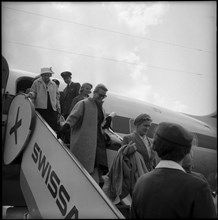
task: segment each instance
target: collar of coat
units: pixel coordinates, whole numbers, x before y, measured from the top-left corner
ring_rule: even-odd
[[[185,171],[180,164],[177,163],[173,161],[169,160],[161,160],[155,168],[168,168],[182,170],[184,173]]]
[[[41,83],[45,86],[45,87],[51,85],[49,84],[53,84],[56,83],[51,80],[50,79],[47,85],[46,84],[42,78],[40,76],[40,78],[36,80]]]

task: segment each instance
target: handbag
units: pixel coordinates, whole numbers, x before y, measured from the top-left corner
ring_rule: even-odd
[[[104,130],[105,139],[106,143],[110,145],[116,144],[121,145],[122,141],[121,137],[109,129],[104,129],[103,132]]]

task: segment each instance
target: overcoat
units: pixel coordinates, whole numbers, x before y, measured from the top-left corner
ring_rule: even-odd
[[[69,86],[65,87],[65,88],[61,94],[60,98],[61,112],[62,115],[65,116],[67,115],[68,116],[70,112],[70,108],[72,101],[75,97],[79,95],[80,85],[79,83],[75,82],[71,82],[71,84]]]
[[[210,190],[208,184],[203,180],[178,169],[168,168],[156,168],[153,170],[145,174],[139,178],[136,184],[134,189],[131,210],[131,218],[144,219],[158,218],[169,219],[177,219],[204,218],[217,218],[216,213]]]
[[[79,101],[74,107],[65,122],[71,126],[70,149],[71,151],[85,168],[91,174],[94,170],[97,142],[97,120],[98,112],[97,107],[94,100],[90,96],[89,98]],[[103,110],[104,116],[105,118],[105,113]]]

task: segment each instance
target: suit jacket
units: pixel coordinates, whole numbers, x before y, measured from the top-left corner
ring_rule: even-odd
[[[71,103],[74,98],[79,95],[80,85],[80,83],[74,82],[76,83],[72,82],[69,86],[69,87],[70,88],[66,87],[65,88],[61,94],[60,99],[61,110],[61,114],[66,117],[67,116],[69,115],[70,111]]]
[[[123,140],[122,145],[126,145],[127,144],[131,141],[135,142],[137,150],[143,157],[145,164],[148,170],[149,171],[150,171],[155,167],[156,163],[155,157],[156,153],[151,149],[152,145],[152,139],[148,138],[148,140],[149,146],[148,146],[151,150],[151,154],[150,158],[146,147],[145,144],[136,132],[134,132],[130,134],[123,137]]]
[[[146,219],[155,218],[166,218],[164,219],[174,218],[178,219],[185,218],[216,218],[216,213],[215,208],[210,191],[208,184],[203,180],[199,178],[192,175],[186,173],[181,170],[169,168],[156,168],[150,172],[145,174],[139,178],[135,186],[133,194],[131,210],[131,218],[142,218]]]

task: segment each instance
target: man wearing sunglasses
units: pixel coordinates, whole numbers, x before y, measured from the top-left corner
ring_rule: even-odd
[[[65,122],[65,123],[58,133],[57,138],[60,138],[63,133],[71,126],[70,149],[71,151],[77,158],[86,169],[90,173],[97,183],[101,184],[103,180],[102,177],[108,170],[108,167],[106,151],[106,144],[102,128],[105,123],[105,112],[103,108],[103,100],[107,97],[106,94],[108,90],[104,84],[98,84],[95,88],[93,93],[93,97],[89,97],[78,102],[71,111]]]

